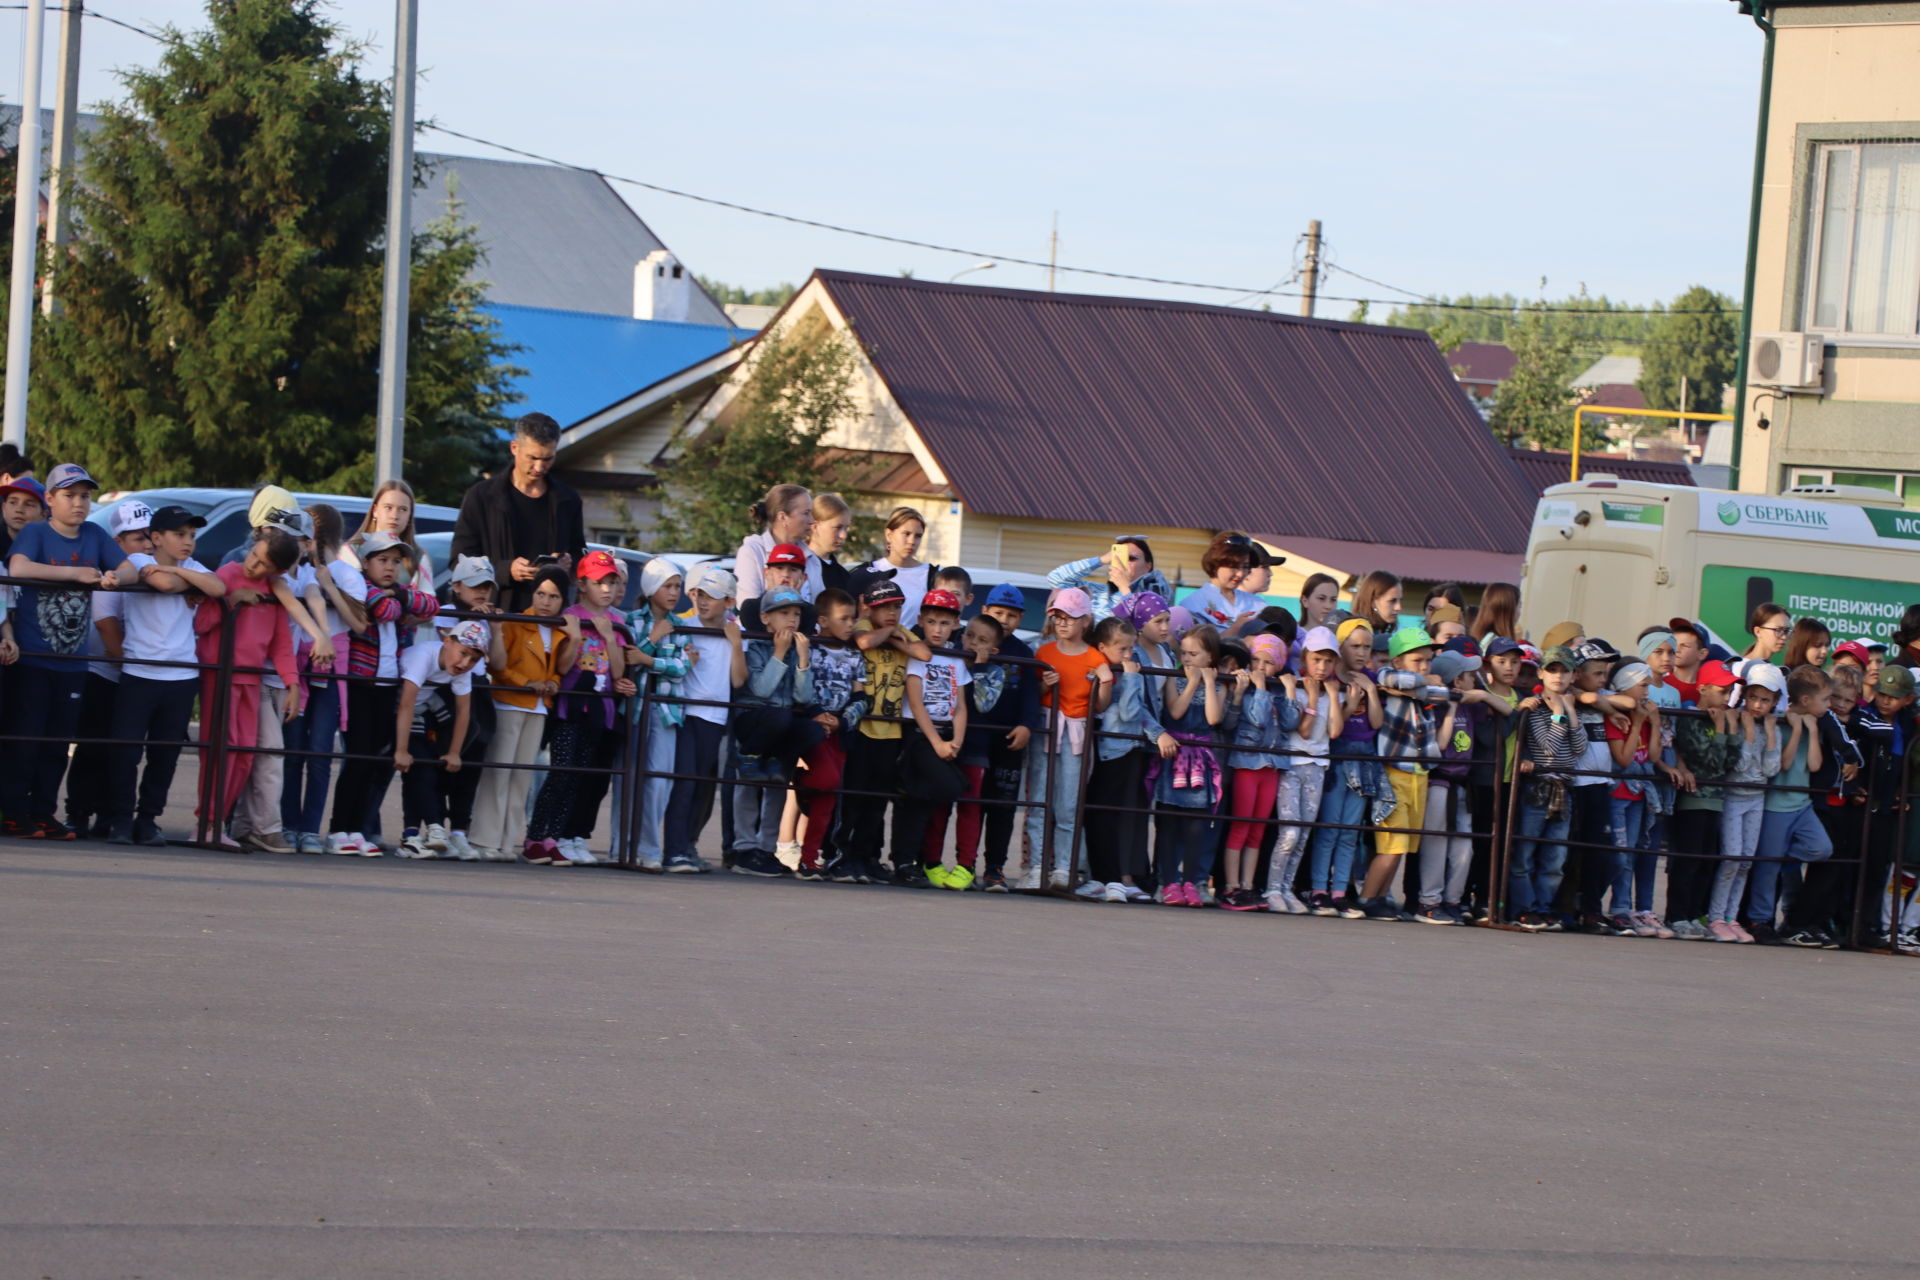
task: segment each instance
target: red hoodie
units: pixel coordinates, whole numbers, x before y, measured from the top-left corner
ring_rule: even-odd
[[[290,689],[297,686],[298,674],[295,666],[288,614],[271,595],[273,577],[259,580],[247,578],[241,561],[224,564],[213,571],[227,586],[229,594],[242,586],[262,593],[266,598],[258,603],[232,607],[234,635],[233,656],[235,685],[259,685],[261,677],[249,671],[270,665]],[[219,659],[223,601],[208,598],[201,603],[195,615],[198,661],[215,664]]]

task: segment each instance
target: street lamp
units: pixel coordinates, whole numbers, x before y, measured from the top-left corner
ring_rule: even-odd
[[[962,277],[971,273],[995,268],[997,263],[991,260],[984,260],[967,267],[950,278],[950,283],[956,282]]]

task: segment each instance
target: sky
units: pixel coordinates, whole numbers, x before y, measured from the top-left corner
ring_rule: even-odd
[[[1739,294],[1761,53],[1760,33],[1725,0],[1496,0],[1444,5],[1421,0],[1266,1],[978,0],[965,6],[901,0],[737,0],[724,6],[635,0],[420,0],[420,117],[478,137],[716,199],[965,250],[957,254],[851,237],[615,184],[661,239],[697,273],[750,287],[801,281],[815,266],[945,279],[987,257],[1046,259],[1056,213],[1060,264],[1229,287],[1225,292],[1059,274],[1059,289],[1298,309],[1294,276],[1308,220],[1322,221],[1329,263],[1319,315],[1345,318],[1356,299],[1404,297],[1343,270],[1419,294],[1577,292],[1639,302],[1670,299],[1693,283]],[[82,103],[119,97],[115,69],[157,62],[160,45],[97,20],[84,36]],[[331,16],[368,47],[369,74],[391,74],[393,0],[335,0]],[[100,0],[89,7],[148,27],[201,25],[198,0]],[[1045,268],[1004,263],[966,276],[968,283],[1044,289]],[[0,65],[0,98],[19,103],[24,52]],[[421,149],[498,156],[502,153],[427,132]],[[51,106],[58,18],[49,15],[43,104]],[[0,28],[21,49],[25,15],[3,12]]]

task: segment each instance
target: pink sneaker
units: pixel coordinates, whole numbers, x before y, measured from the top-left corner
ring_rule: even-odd
[[[1743,926],[1736,921],[1729,921],[1728,926],[1735,936],[1735,941],[1742,943],[1755,943],[1754,936]]]
[[[1728,923],[1724,921],[1711,921],[1708,925],[1708,932],[1713,942],[1735,943],[1741,940]]]
[[[1184,905],[1191,907],[1204,907],[1208,905],[1199,888],[1196,884],[1189,882],[1184,885]]]
[[[1163,905],[1176,906],[1186,906],[1185,892],[1186,886],[1178,881],[1165,887],[1162,896]]]
[[[1643,937],[1659,937],[1659,931],[1654,927],[1647,913],[1634,913],[1627,917],[1628,924],[1636,936]]]
[[[1640,916],[1641,921],[1653,930],[1653,936],[1662,939],[1672,939],[1676,937],[1676,932],[1657,915],[1649,911]]]

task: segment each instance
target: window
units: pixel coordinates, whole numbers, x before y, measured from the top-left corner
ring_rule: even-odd
[[[1836,333],[1905,338],[1920,336],[1920,141],[1824,145],[1818,150],[1811,204],[1814,222],[1809,244],[1808,328]]]
[[[1790,472],[1792,485],[1826,485],[1849,486],[1880,490],[1891,496],[1899,497],[1907,509],[1920,509],[1920,474],[1907,474],[1884,472],[1817,471],[1794,469]]]

